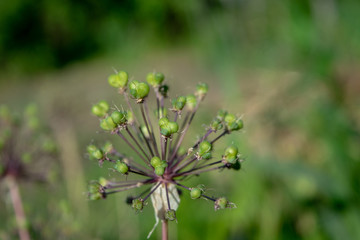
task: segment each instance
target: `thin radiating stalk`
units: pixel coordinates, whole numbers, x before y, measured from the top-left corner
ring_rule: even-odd
[[[154,134],[153,128],[151,122],[147,109],[147,105],[145,100],[144,103],[140,105],[141,113],[145,124],[148,132],[151,137],[153,145],[155,151],[154,151],[159,157],[159,154],[156,140]],[[151,127],[151,132],[150,130]],[[145,113],[146,111],[146,115]],[[150,128],[149,126],[150,124]]]
[[[199,171],[190,170],[185,172],[179,173],[174,174],[173,177],[185,176],[190,175],[194,175],[199,174],[205,172],[211,171],[219,169],[222,169],[226,167],[224,166],[219,166],[221,167],[217,167],[208,169],[198,170]]]
[[[210,142],[212,145],[214,143],[222,137],[229,133],[229,131],[228,130],[224,130],[224,132],[222,133]]]
[[[182,124],[180,128],[179,127],[181,133],[183,131],[186,124],[189,118],[191,113],[189,112],[188,111],[183,121],[182,120]],[[171,146],[171,151],[173,150],[174,146],[176,146],[179,140],[180,136],[180,134],[179,134],[172,145]]]
[[[183,132],[182,132],[179,140],[174,150],[173,149],[173,153],[169,161],[171,162],[174,159],[179,148],[182,143],[183,140],[190,125],[195,115],[200,103],[200,101],[198,101],[196,106],[188,122],[185,126],[185,128]]]
[[[151,191],[151,192],[144,197],[143,201],[144,201],[151,196],[151,195],[161,184],[162,183],[158,183]]]
[[[128,128],[127,127],[125,128],[127,132],[131,138],[140,150],[149,161],[150,159],[150,157],[148,155],[141,146],[136,139],[132,134]]]
[[[134,151],[148,166],[152,168],[152,167],[147,159],[144,158],[137,150],[125,137],[120,131],[115,132],[131,147]]]
[[[213,129],[209,129],[205,135],[196,142],[196,145],[195,143],[193,147],[192,147],[193,149],[197,148],[199,144],[203,141],[213,132],[215,131]]]

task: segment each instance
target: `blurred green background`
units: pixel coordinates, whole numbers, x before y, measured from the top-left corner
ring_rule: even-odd
[[[52,126],[61,152],[59,172],[62,178],[48,186],[23,183],[21,190],[33,239],[144,239],[155,222],[151,205],[138,215],[124,203],[127,193],[114,195],[103,201],[88,202],[85,195],[87,182],[100,176],[113,177],[106,167],[100,168],[85,157],[86,145],[93,141],[101,143],[110,136],[99,133],[98,120],[90,114],[91,105],[102,99],[118,104],[123,102],[106,82],[107,76],[113,73],[113,69],[124,70],[136,79],[144,80],[147,73],[154,70],[164,72],[170,87],[170,96],[191,93],[199,81],[209,83],[210,90],[187,136],[189,146],[203,131],[200,127],[210,121],[218,109],[222,108],[243,115],[246,130],[227,138],[215,148],[220,152],[229,143],[237,143],[246,161],[241,172],[204,174],[188,183],[205,183],[214,195],[225,195],[237,205],[237,209],[214,212],[212,204],[206,201],[195,201],[184,195],[178,211],[178,224],[171,223],[171,239],[360,239],[360,17],[360,2],[355,0],[287,0],[281,1],[259,0],[204,0],[200,1],[138,0],[73,1],[69,0],[15,0],[0,2],[0,101],[19,111],[30,101],[38,103],[44,119]],[[0,205],[0,239],[16,239],[16,227],[12,209],[2,191]],[[115,145],[120,149],[126,146],[117,138]],[[153,235],[153,239],[160,238],[159,228]]]

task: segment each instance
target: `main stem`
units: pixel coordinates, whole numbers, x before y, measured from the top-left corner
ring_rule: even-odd
[[[168,240],[168,221],[166,220],[162,220],[162,240]]]
[[[30,240],[30,236],[26,226],[26,219],[20,194],[17,182],[16,181],[12,176],[8,176],[6,180],[8,186],[11,199],[15,214],[18,227],[18,231],[20,239],[23,240]]]

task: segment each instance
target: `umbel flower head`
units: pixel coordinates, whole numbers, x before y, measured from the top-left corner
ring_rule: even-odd
[[[219,154],[213,154],[214,146],[222,137],[243,129],[243,120],[222,109],[207,126],[204,135],[191,146],[183,146],[183,140],[198,110],[208,91],[208,86],[204,83],[198,84],[195,92],[186,96],[177,96],[167,102],[169,88],[164,82],[165,76],[161,73],[152,72],[147,75],[146,82],[136,81],[128,82],[128,74],[122,71],[112,75],[108,79],[109,84],[114,87],[124,98],[127,107],[111,108],[107,102],[101,101],[92,106],[92,113],[99,118],[101,128],[105,131],[120,137],[136,155],[132,157],[126,156],[115,148],[110,142],[101,147],[93,145],[88,146],[87,151],[91,159],[96,159],[100,166],[105,162],[109,163],[114,171],[121,175],[137,175],[139,180],[117,181],[110,181],[102,178],[98,181],[91,182],[89,186],[88,198],[92,200],[103,199],[114,193],[142,187],[146,190],[134,197],[130,197],[126,200],[136,212],[141,212],[146,205],[150,197],[155,211],[156,221],[155,228],[159,220],[166,221],[176,220],[176,211],[180,202],[178,189],[185,189],[191,199],[204,199],[214,201],[214,210],[236,207],[223,196],[217,197],[207,195],[204,185],[192,186],[186,186],[181,183],[192,176],[212,171],[231,170],[240,170],[242,161],[236,145],[230,145]],[[151,87],[154,92],[156,100],[154,107],[150,107],[149,96]],[[132,98],[135,103],[130,103]],[[170,102],[170,106],[165,104]],[[138,110],[138,114],[133,110]]]

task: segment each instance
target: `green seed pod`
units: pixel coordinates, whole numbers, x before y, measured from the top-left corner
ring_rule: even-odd
[[[151,162],[151,165],[155,168],[161,165],[162,164],[162,160],[158,157],[156,157],[156,156],[152,158],[150,164]]]
[[[98,149],[97,148],[95,145],[90,145],[88,146],[87,147],[87,151],[90,155],[91,154]]]
[[[116,125],[111,117],[106,117],[108,118],[105,118],[106,123],[109,129],[112,130],[116,128]]]
[[[210,152],[212,149],[212,145],[211,143],[207,141],[204,141],[199,144],[198,155],[201,157],[208,157],[203,155],[206,155],[204,154],[210,153]]]
[[[169,129],[171,134],[173,134],[177,132],[179,128],[178,124],[175,122],[169,122],[167,126]]]
[[[238,150],[238,148],[236,146],[232,145],[230,146],[229,147],[225,149],[224,158],[226,161],[232,164],[234,164],[237,158]]]
[[[108,180],[102,177],[100,177],[99,180],[99,184],[103,187],[107,186],[108,182]]]
[[[221,129],[222,129],[223,125],[222,126],[221,120],[220,120],[216,118],[217,119],[214,119],[211,123],[211,129],[216,132],[217,131]]]
[[[161,135],[168,137],[172,136],[171,135],[170,129],[166,127],[162,128],[160,130]]]
[[[126,114],[126,119],[127,123],[131,125],[134,121],[133,113],[131,111],[127,111]]]
[[[172,221],[176,220],[176,211],[172,209],[170,209],[166,211],[165,214],[165,219],[170,220],[168,221]]]
[[[98,106],[100,106],[103,110],[106,114],[108,112],[110,108],[108,103],[104,100],[100,101],[99,100]]]
[[[227,208],[229,203],[228,204],[228,200],[224,197],[220,198],[218,198],[215,202],[215,210],[222,209],[223,209]]]
[[[163,73],[156,73],[155,76],[155,80],[158,85],[159,85],[164,81],[165,77]]]
[[[190,197],[193,199],[197,199],[201,197],[202,191],[200,188],[192,188],[190,192]]]
[[[93,114],[99,117],[103,117],[105,116],[106,112],[104,112],[102,108],[98,105],[93,105],[91,110]]]
[[[205,96],[208,91],[208,85],[205,83],[199,83],[197,86],[197,88],[196,95],[200,97],[201,99],[205,97]]]
[[[106,119],[102,119],[100,122],[100,127],[104,130],[111,130],[108,125]]]
[[[187,107],[189,111],[193,111],[195,108],[197,104],[197,100],[195,96],[193,95],[188,95],[186,98],[186,107]]]
[[[130,93],[134,99],[140,100],[144,98],[148,95],[150,90],[149,85],[143,82],[135,81],[131,81],[129,85]]]
[[[157,86],[155,78],[155,73],[151,72],[152,73],[148,73],[147,78],[146,76],[147,81],[151,86],[155,87]]]
[[[110,152],[114,149],[112,143],[108,141],[104,144],[103,148],[102,148],[105,153],[109,153]]]
[[[91,155],[93,157],[96,159],[100,160],[101,159],[104,157],[103,152],[99,149],[97,149],[93,151]]]
[[[229,126],[236,121],[236,116],[233,114],[226,114],[225,118],[224,119],[224,120],[227,125],[228,126]]]
[[[177,97],[179,98],[173,99],[172,103],[173,109],[175,109],[177,111],[181,111],[184,107],[186,103],[186,97],[182,96]]]
[[[128,76],[127,72],[123,71],[118,72],[120,73],[114,74],[109,76],[108,81],[111,86],[117,88],[122,88],[126,87],[128,80]]]
[[[166,117],[162,117],[164,118],[160,118],[158,124],[159,122],[159,125],[162,129],[162,127],[166,127],[168,125],[169,121]]]
[[[119,159],[116,163],[114,168],[119,172],[123,174],[127,174],[129,170],[129,168],[125,163],[120,161]]]
[[[209,152],[207,153],[205,153],[201,155],[202,158],[207,160],[212,158],[212,154]]]
[[[137,210],[137,212],[142,210],[144,206],[144,201],[140,198],[138,199],[133,199],[132,203],[132,207],[136,212]]]
[[[93,182],[89,184],[88,187],[88,191],[91,193],[95,193],[99,192],[100,188],[98,187],[100,187],[98,183],[94,182]]]
[[[225,110],[219,110],[216,117],[218,119],[221,121],[223,121],[226,115],[227,115],[227,111]]]
[[[155,174],[159,176],[162,176],[163,175],[165,171],[165,167],[164,167],[160,165],[161,166],[156,166],[155,169]]]
[[[93,192],[95,193],[88,193],[88,196],[89,200],[99,200],[105,197],[104,196],[102,193],[98,192]]]
[[[124,113],[123,112],[115,111],[111,114],[111,117],[114,123],[120,125],[125,123],[126,121],[126,117]]]

